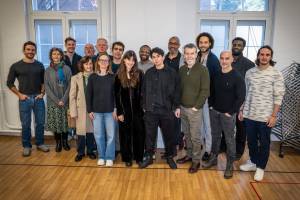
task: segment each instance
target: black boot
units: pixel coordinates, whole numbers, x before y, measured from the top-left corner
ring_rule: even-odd
[[[57,133],[54,133],[54,135],[56,142],[56,146],[55,151],[57,152],[61,152],[62,150],[62,141],[61,134]]]
[[[68,133],[66,132],[64,133],[62,133],[62,145],[64,149],[64,150],[69,151],[70,149],[70,147],[68,143]]]
[[[226,168],[224,173],[224,177],[225,179],[229,179],[232,178],[233,174],[233,162],[231,160],[227,160]]]
[[[147,156],[145,156],[144,160],[140,163],[139,168],[142,168],[140,169],[148,167],[149,165],[153,164],[153,159],[151,154],[151,156],[149,155]]]

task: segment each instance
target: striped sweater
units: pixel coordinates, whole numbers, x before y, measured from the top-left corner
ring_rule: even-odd
[[[246,96],[244,106],[243,114],[244,118],[246,118],[257,121],[263,122],[267,121],[268,117],[272,115],[274,104],[281,105],[282,100],[284,95],[285,89],[283,77],[280,71],[271,66],[261,71],[257,66],[246,72],[245,80],[246,86]]]

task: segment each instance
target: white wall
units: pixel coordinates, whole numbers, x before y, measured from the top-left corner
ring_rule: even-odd
[[[153,47],[159,46],[166,50],[169,37],[175,35],[180,36],[182,46],[189,42],[194,42],[195,38],[198,33],[198,25],[197,16],[198,0],[116,0],[116,39],[124,42],[127,50],[132,49],[137,51],[141,45],[146,43]],[[26,28],[26,18],[24,10],[24,0],[6,0],[1,2],[0,13],[0,81],[0,132],[12,130],[20,126],[17,99],[6,87],[6,78],[10,65],[22,57],[22,43],[28,39]],[[299,20],[300,0],[277,0],[276,3],[274,21],[274,36],[272,42],[275,52],[274,59],[278,62],[277,67],[288,66],[293,60],[300,62],[300,54],[298,49],[300,45],[300,24]],[[108,26],[107,30],[112,29]],[[110,35],[106,32],[105,35]]]
[[[300,46],[300,0],[277,0],[276,3],[274,21],[274,35],[273,40],[274,56],[274,60],[277,61],[276,67],[282,68],[290,65],[294,60],[300,63],[300,52],[299,48]]]

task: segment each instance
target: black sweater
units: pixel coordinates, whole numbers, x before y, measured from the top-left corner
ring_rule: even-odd
[[[7,79],[7,85],[9,88],[16,87],[14,83],[16,78],[18,79],[19,85],[19,92],[20,92],[27,95],[40,94],[41,92],[41,88],[44,83],[44,76],[45,70],[43,64],[35,60],[33,63],[27,63],[22,60],[20,60],[12,65],[10,68],[9,73]]]
[[[106,76],[101,76],[95,73],[89,76],[86,94],[87,111],[88,113],[92,112],[99,113],[113,112],[115,103],[114,90],[114,75],[110,74],[104,75]]]
[[[244,102],[246,90],[245,83],[243,79],[239,73],[235,70],[234,69],[227,73],[223,73],[221,72],[217,73],[215,77],[213,78],[211,90],[211,96],[209,100],[209,106],[218,111],[222,113],[228,113],[232,115],[233,114],[238,112],[243,102]]]

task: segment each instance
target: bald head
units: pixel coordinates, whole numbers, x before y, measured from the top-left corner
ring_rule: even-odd
[[[180,41],[178,37],[176,36],[174,36],[170,38],[168,44],[168,48],[170,53],[173,54],[177,54],[178,52],[178,50],[180,46]]]
[[[231,65],[233,61],[233,59],[232,52],[228,50],[225,50],[221,52],[220,55],[220,63],[222,68],[222,72],[224,70],[228,71],[226,70],[230,70],[232,69]]]
[[[84,46],[84,50],[85,56],[90,56],[90,57],[94,56],[95,50],[93,44],[89,43],[88,43]]]

